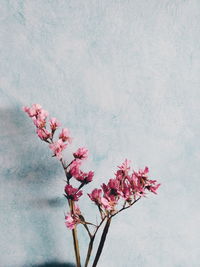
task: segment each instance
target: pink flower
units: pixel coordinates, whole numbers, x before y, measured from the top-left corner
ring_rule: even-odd
[[[23,110],[30,116],[28,117],[36,117],[40,116],[40,119],[46,119],[47,115],[48,117],[48,112],[42,109],[42,106],[38,104],[33,104],[30,108],[26,106],[22,108],[24,109]]]
[[[63,128],[59,136],[60,140],[61,138],[63,142],[68,141],[68,143],[71,143],[72,142],[72,138],[70,137],[70,133],[68,129],[67,128]]]
[[[60,127],[61,124],[60,123],[56,118],[51,118],[50,121],[50,127],[52,131],[54,131],[59,127]]]
[[[73,207],[73,211],[75,215],[81,215],[81,212],[79,207],[77,203],[74,203]]]
[[[103,197],[101,199],[101,203],[104,209],[108,211],[113,211],[114,210],[117,203],[117,201],[113,200],[110,199],[109,202],[107,198]]]
[[[37,104],[33,104],[30,108],[26,106],[24,107],[23,108],[23,109],[29,116],[30,117],[36,116],[41,110],[42,109],[41,105]]]
[[[45,120],[48,116],[49,114],[47,113],[49,112],[43,109],[41,109],[38,113],[37,118],[41,120]]]
[[[81,171],[80,172],[77,176],[76,174],[76,179],[81,182],[85,184],[86,184],[92,181],[94,174],[94,172],[92,171],[87,172],[89,173],[85,173]]]
[[[46,123],[46,120],[42,118],[38,117],[34,117],[32,118],[34,123],[36,127],[41,129],[45,127]]]
[[[71,213],[68,213],[66,217],[65,215],[65,221],[66,219],[65,223],[66,227],[72,230],[73,229],[74,229],[77,223],[77,221],[72,217]]]
[[[42,140],[46,140],[51,137],[51,133],[50,133],[44,128],[42,129],[37,129],[37,133],[39,138]]]
[[[110,179],[108,183],[109,193],[109,195],[113,195],[116,196],[120,195],[121,191],[120,193],[120,184],[118,180],[116,179]]]
[[[73,152],[73,156],[76,158],[82,159],[86,159],[88,156],[88,149],[87,149],[83,147],[84,148],[79,148],[74,154]]]
[[[81,215],[80,209],[79,208],[77,204],[76,206],[75,202],[73,208],[73,213],[71,213],[71,212],[66,215],[68,216],[65,216],[66,223],[65,221],[65,223],[68,228],[72,230],[73,229],[74,229],[77,224],[81,222],[80,217],[79,219],[79,215]]]
[[[149,177],[147,175],[149,171],[148,167],[145,167],[143,171],[141,168],[138,172],[134,172],[134,175],[140,179],[145,179],[145,180]]]
[[[125,200],[129,202],[130,201],[132,200],[132,195],[133,195],[131,186],[128,182],[128,184],[124,182],[122,190],[122,196]]]
[[[92,194],[88,194],[88,195],[92,201],[93,201],[98,205],[102,204],[101,203],[102,194],[102,190],[100,189],[95,188],[91,193]]]
[[[150,191],[155,194],[157,194],[157,192],[156,192],[158,188],[159,188],[161,184],[157,184],[156,186],[156,182],[158,181],[154,180],[149,180],[147,185],[146,188]]]
[[[71,175],[71,176],[75,177],[79,176],[80,172],[80,169],[79,169],[82,162],[80,159],[77,159],[75,160],[71,163],[69,172]]]
[[[65,192],[67,196],[67,198],[75,201],[78,201],[80,196],[82,196],[83,192],[82,194],[82,190],[78,191],[78,189],[73,187],[72,186],[67,184],[65,187]]]
[[[63,144],[65,143],[60,139],[58,141],[53,143],[49,145],[50,149],[54,152],[54,155],[59,159],[63,158],[62,157],[62,151],[66,148],[67,144]]]
[[[130,165],[131,161],[126,159],[125,160],[120,167],[119,165],[118,168],[124,172],[124,173],[128,173],[128,172],[130,169]]]
[[[113,210],[116,203],[116,202],[111,200],[111,199],[108,198],[108,200],[106,197],[102,197],[102,191],[103,190],[95,188],[97,189],[95,189],[90,193],[92,194],[88,194],[88,195],[92,201],[94,201],[96,205],[101,206],[103,208],[108,211]]]

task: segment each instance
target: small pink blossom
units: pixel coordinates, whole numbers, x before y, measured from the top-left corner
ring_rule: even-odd
[[[131,161],[126,159],[125,160],[120,167],[119,165],[118,168],[124,172],[124,173],[128,173],[130,169],[130,165]]]
[[[138,176],[138,179],[144,179],[145,180],[149,177],[147,175],[149,171],[148,167],[145,167],[144,170],[140,169],[137,173],[135,170],[134,174],[137,178]]]
[[[37,131],[38,137],[42,140],[46,140],[51,137],[51,133],[49,131],[48,133],[48,129],[47,131],[44,127],[43,129],[37,129]]]
[[[42,106],[38,104],[33,104],[30,108],[26,106],[24,108],[23,106],[23,110],[30,116],[28,117],[32,117],[38,115],[38,113],[42,110]]]
[[[98,205],[102,204],[101,203],[102,194],[102,190],[100,189],[95,188],[91,193],[92,194],[88,194],[88,195],[92,201],[93,201]]]
[[[82,194],[82,190],[79,191],[78,189],[73,187],[73,186],[67,184],[65,187],[65,192],[67,196],[67,198],[75,201],[78,201],[80,196],[82,196],[83,192]]]
[[[74,154],[73,152],[73,156],[76,158],[82,159],[86,159],[88,156],[88,149],[87,149],[83,147],[84,148],[79,148]]]
[[[81,214],[80,210],[77,204],[75,203],[74,202],[73,208],[73,212],[68,213],[65,217],[65,224],[68,228],[72,230],[73,229],[74,229],[77,224],[80,223],[81,223],[80,217],[79,217]]]
[[[66,142],[71,143],[72,142],[72,138],[70,137],[70,133],[68,129],[67,128],[63,128],[59,136],[60,140],[61,138],[63,142],[68,141]]]
[[[108,183],[109,193],[109,195],[112,195],[116,196],[120,195],[121,191],[120,193],[120,182],[116,179],[110,179]]]
[[[53,152],[55,156],[59,159],[63,158],[62,157],[62,152],[67,146],[67,144],[63,144],[65,143],[60,139],[59,140],[49,145],[50,148]]]
[[[81,215],[81,212],[79,207],[77,203],[74,202],[73,209],[74,214],[77,215]]]
[[[147,189],[152,192],[152,193],[157,194],[157,189],[159,188],[161,184],[156,184],[157,181],[155,180],[149,180],[147,185],[146,186]]]
[[[50,127],[52,131],[55,131],[57,128],[61,126],[60,122],[55,118],[51,118],[50,121]]]
[[[132,200],[132,194],[133,196],[132,189],[130,183],[128,183],[128,184],[124,182],[123,184],[122,191],[122,196],[125,200],[129,202],[130,201]]]
[[[49,115],[48,111],[47,111],[43,109],[41,109],[38,113],[37,118],[41,120],[45,120],[48,116]]]
[[[79,176],[80,172],[80,169],[79,169],[82,162],[80,159],[77,159],[73,161],[70,166],[69,173],[72,174],[70,175],[75,177]]]
[[[111,199],[104,197],[102,197],[102,191],[103,190],[95,188],[97,189],[95,189],[90,193],[92,194],[88,194],[88,195],[93,202],[95,202],[96,205],[100,206],[106,210],[108,211],[113,210],[115,205],[116,205],[116,202],[111,200]]]
[[[110,211],[114,209],[114,204],[113,206],[114,202],[111,202],[109,201],[104,197],[101,198],[101,203],[105,210]]]
[[[46,123],[46,120],[42,118],[34,117],[32,118],[34,123],[36,127],[41,129],[45,127]]]
[[[72,230],[73,229],[74,229],[77,223],[77,221],[72,217],[71,213],[68,213],[65,217],[65,221],[66,219],[65,223],[66,227]]]
[[[76,175],[76,179],[81,182],[86,184],[92,181],[93,180],[94,172],[92,171],[87,172],[89,173],[85,173],[81,171],[80,171],[78,175]]]

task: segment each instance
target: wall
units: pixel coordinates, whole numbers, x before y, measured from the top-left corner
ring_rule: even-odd
[[[162,183],[158,196],[150,195],[130,210],[114,219],[99,267],[150,267],[199,267],[200,244],[199,227],[200,222],[199,205],[199,159],[199,111],[200,84],[199,67],[199,44],[200,2],[196,0],[149,0],[55,1],[10,1],[2,0],[0,21],[1,35],[0,57],[1,61],[0,94],[0,158],[1,162],[0,175],[0,267],[45,266],[46,262],[63,263],[74,263],[71,234],[64,225],[64,213],[68,211],[63,195],[64,179],[63,172],[57,160],[53,158],[47,146],[36,137],[32,123],[20,108],[24,105],[39,103],[71,130],[74,140],[73,144],[68,153],[79,146],[87,146],[90,151],[90,160],[85,164],[85,168],[95,170],[95,180],[85,191],[90,192],[92,188],[111,178],[117,167],[125,158],[130,158],[135,168],[149,166],[151,176]],[[87,212],[89,218],[96,218],[96,209],[85,197],[81,208]],[[80,227],[81,245],[84,250],[87,237]]]

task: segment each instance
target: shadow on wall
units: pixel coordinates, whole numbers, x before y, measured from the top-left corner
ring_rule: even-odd
[[[17,106],[10,109],[0,109],[0,122],[1,126],[0,139],[0,154],[3,168],[1,168],[1,176],[7,179],[15,179],[22,182],[27,183],[35,182],[40,183],[47,182],[47,180],[54,178],[56,173],[60,170],[58,162],[53,158],[51,158],[51,153],[49,150],[48,145],[40,140],[34,132],[35,131],[35,127],[30,118],[22,111],[22,107]]]
[[[0,211],[0,215],[3,221],[9,221],[9,225],[5,223],[0,232],[3,241],[7,239],[7,234],[11,229],[15,229],[16,235],[12,238],[13,247],[19,244],[24,248],[22,252],[30,257],[21,260],[25,263],[32,262],[32,266],[39,267],[64,266],[73,267],[74,265],[70,263],[51,262],[53,250],[56,256],[57,249],[55,240],[61,237],[59,232],[54,231],[55,212],[49,209],[58,209],[65,204],[65,200],[62,196],[63,191],[58,197],[54,192],[54,186],[56,182],[55,177],[62,169],[56,159],[51,157],[52,153],[49,150],[48,145],[40,140],[34,132],[35,128],[31,120],[22,110],[20,106],[14,106],[9,109],[0,109],[0,123],[1,127],[0,136],[0,179],[2,183],[2,192],[1,196],[4,203],[9,206],[5,207],[6,212]],[[31,251],[34,250],[36,254],[41,252],[45,263],[38,265],[32,260]],[[4,248],[10,247],[9,241],[3,243]],[[64,226],[64,217],[61,211],[61,219]],[[14,259],[10,256],[10,264]],[[61,182],[63,178],[58,178]],[[15,219],[12,218],[15,213]],[[19,258],[21,252],[19,249]],[[32,239],[28,236],[35,237]]]
[[[75,265],[71,263],[66,263],[52,262],[46,262],[48,263],[44,263],[37,265],[33,265],[30,267],[75,267]]]

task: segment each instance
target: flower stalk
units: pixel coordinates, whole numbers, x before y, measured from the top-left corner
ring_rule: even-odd
[[[47,121],[49,114],[38,104],[34,104],[30,107],[24,107],[23,109],[32,120],[36,128],[36,132],[39,138],[47,144],[53,153],[53,157],[57,158],[61,162],[66,178],[66,184],[64,188],[64,195],[67,200],[69,207],[69,211],[65,217],[65,224],[72,232],[76,263],[76,267],[81,267],[81,261],[77,228],[78,225],[83,225],[89,236],[89,242],[84,267],[88,267],[89,262],[92,254],[95,238],[100,228],[103,227],[102,233],[94,259],[92,267],[96,267],[100,259],[112,219],[116,215],[132,206],[149,192],[156,194],[160,184],[158,184],[156,180],[149,180],[148,175],[149,169],[146,167],[137,171],[133,170],[131,172],[130,161],[126,160],[118,168],[113,178],[110,179],[107,184],[103,183],[100,188],[96,188],[89,194],[87,194],[90,200],[96,205],[100,215],[101,220],[99,224],[92,223],[85,219],[77,203],[83,194],[83,190],[88,183],[92,182],[94,175],[93,171],[86,172],[81,170],[81,166],[88,156],[88,149],[82,147],[77,149],[73,154],[73,159],[67,165],[63,159],[63,151],[71,144],[72,140],[68,128],[63,128],[57,135],[57,131],[61,125],[59,121],[55,118],[51,118]],[[73,183],[79,183],[79,185],[75,187]],[[94,228],[92,233],[90,227]]]
[[[111,221],[111,217],[109,218],[108,218],[103,231],[100,241],[96,255],[93,263],[92,267],[96,267],[102,252],[104,245],[108,232],[110,225]]]

